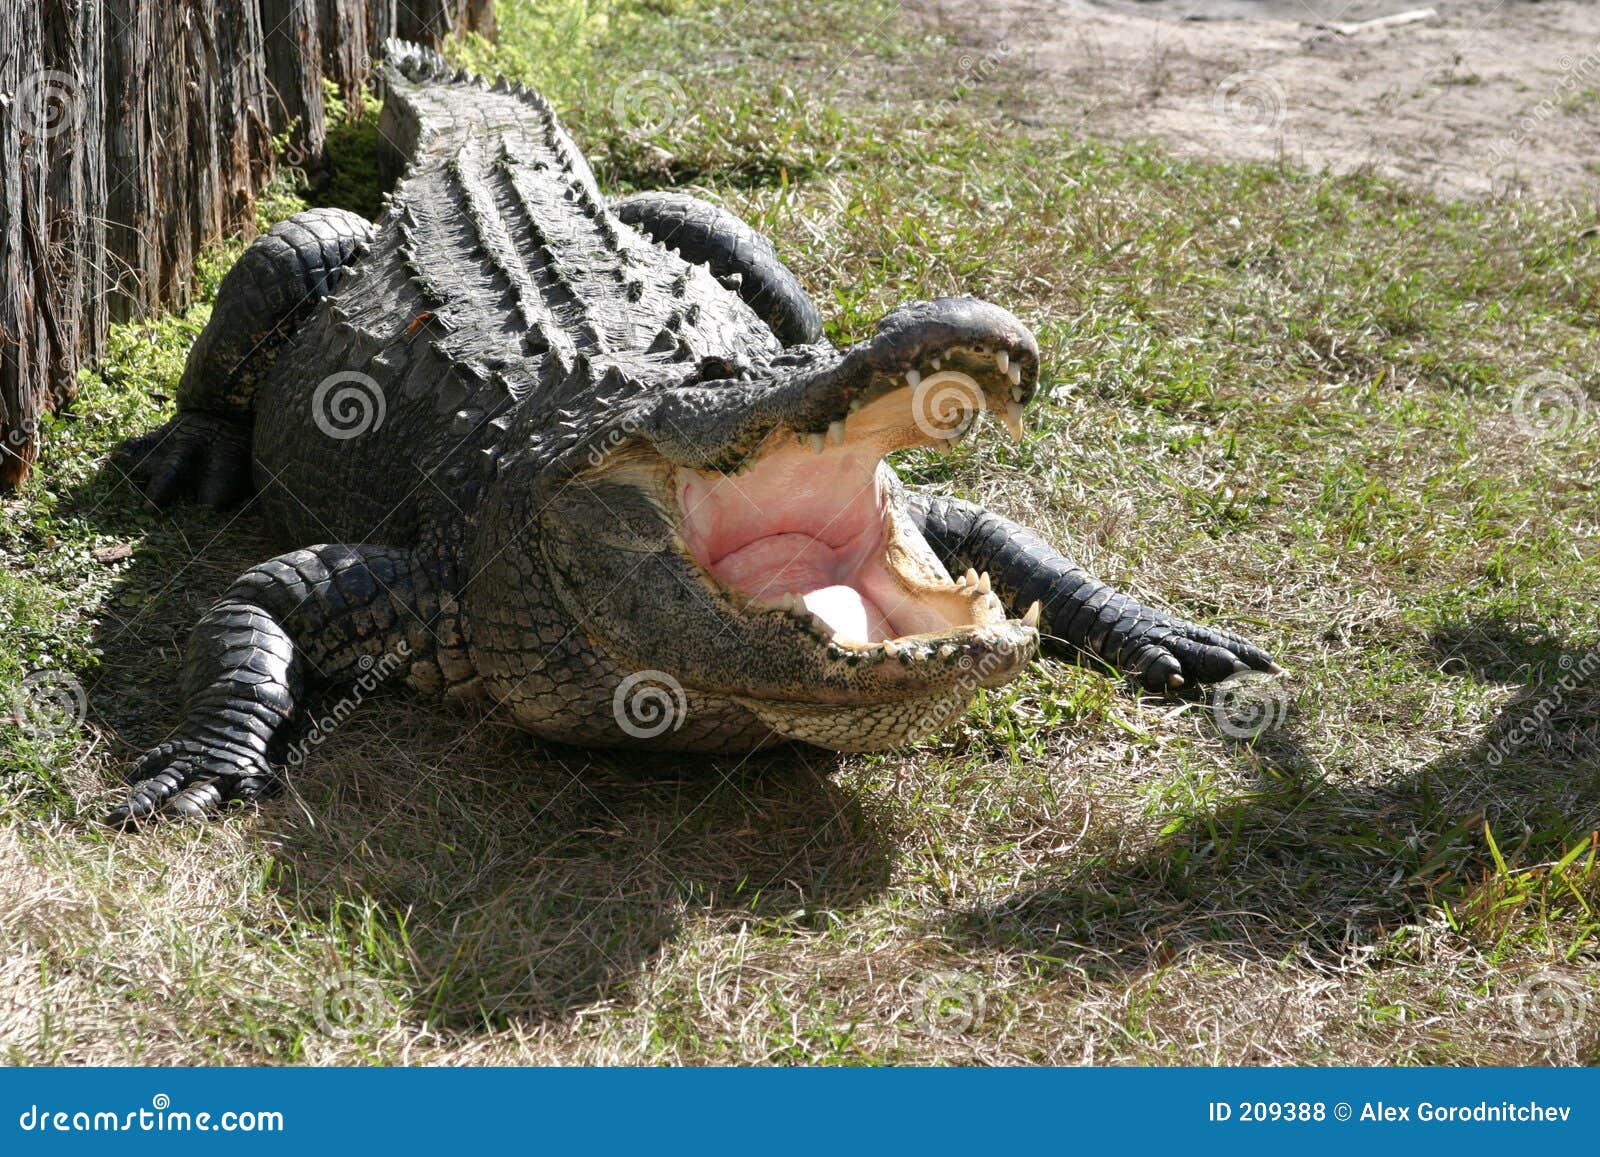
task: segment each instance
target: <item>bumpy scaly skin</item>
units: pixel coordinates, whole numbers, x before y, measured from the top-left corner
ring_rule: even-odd
[[[333,209],[302,213],[256,242],[224,281],[213,318],[191,356],[173,421],[127,448],[125,458],[157,503],[188,493],[219,507],[249,496],[279,540],[300,548],[248,571],[195,628],[184,674],[184,726],[133,766],[133,795],[111,820],[134,823],[158,813],[198,814],[267,792],[309,687],[376,667],[450,703],[501,707],[530,732],[568,742],[734,752],[790,737],[841,749],[881,749],[930,732],[961,711],[979,687],[1006,682],[1032,658],[1039,636],[1020,616],[1032,597],[1048,603],[1047,629],[1160,686],[1271,663],[1243,641],[1171,619],[1098,586],[1026,532],[967,505],[906,495],[886,465],[865,480],[884,500],[885,544],[903,584],[966,608],[993,602],[957,593],[940,567],[988,569],[1011,617],[985,608],[958,630],[844,645],[804,609],[757,602],[713,580],[685,547],[674,488],[682,477],[730,479],[808,444],[817,453],[852,423],[868,440],[903,428],[868,417],[910,392],[921,370],[963,376],[1014,423],[1037,387],[1038,351],[1031,333],[1003,309],[966,298],[917,303],[889,313],[869,340],[843,351],[822,340],[815,309],[766,241],[733,215],[678,195],[646,195],[612,207],[540,96],[450,73],[439,56],[394,41],[386,46],[383,137],[400,151],[405,174],[376,227]],[[666,676],[669,716],[623,726],[622,697],[633,680]]]
[[[325,208],[278,223],[252,245],[223,278],[213,314],[192,350],[178,389],[178,406],[249,418],[255,389],[275,365],[275,352],[326,296],[336,290],[349,263],[363,251],[373,232],[371,224],[352,212]]]
[[[339,208],[304,212],[276,225],[253,243],[223,278],[211,318],[191,350],[177,393],[184,421],[124,445],[119,456],[134,478],[146,484],[151,500],[162,505],[188,490],[202,503],[219,508],[234,504],[250,493],[249,450],[253,402],[257,387],[275,367],[279,351],[301,324],[341,282],[347,266],[363,252],[374,231],[370,222]]]
[[[823,341],[822,318],[797,280],[780,261],[770,241],[729,212],[688,195],[666,192],[646,192],[618,201],[613,208],[621,220],[681,254],[687,260],[707,264],[720,283],[738,294],[786,346],[809,345]]]
[[[182,814],[201,814],[230,799],[255,799],[273,784],[271,760],[279,751],[308,681],[346,680],[395,651],[421,663],[434,653],[440,628],[448,629],[437,614],[438,577],[408,552],[380,547],[326,545],[290,552],[250,569],[201,620],[191,636],[182,689],[188,712],[179,737],[146,753],[128,772],[135,785],[129,802],[111,815],[113,824],[140,820],[163,808]]]

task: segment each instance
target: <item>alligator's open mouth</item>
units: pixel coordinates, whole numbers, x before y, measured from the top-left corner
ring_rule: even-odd
[[[913,446],[947,447],[987,421],[1021,434],[1023,411],[1038,382],[1038,345],[1019,321],[1001,309],[966,297],[903,306],[885,317],[871,338],[848,348],[800,347],[741,368],[709,356],[680,386],[643,395],[622,439],[570,450],[583,481],[551,496],[543,528],[559,590],[592,636],[623,670],[665,670],[703,702],[736,703],[779,735],[841,750],[880,750],[928,734],[958,713],[980,687],[1001,685],[1027,665],[1038,645],[1038,608],[1004,607],[985,574],[948,572],[902,502],[885,455]]]
[[[932,652],[1008,620],[1006,611],[991,592],[986,574],[948,575],[914,526],[888,500],[889,479],[880,464],[887,453],[920,444],[946,449],[975,428],[986,410],[1020,438],[1022,410],[1022,350],[958,347],[946,349],[895,381],[884,374],[843,404],[845,412],[822,430],[775,429],[743,471],[728,475],[680,467],[676,480],[681,536],[698,564],[732,597],[750,609],[795,615],[850,658],[909,649]],[[1031,628],[1038,622],[1035,608],[1022,621]]]

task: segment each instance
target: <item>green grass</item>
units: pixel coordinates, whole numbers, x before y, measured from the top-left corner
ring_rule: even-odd
[[[1290,668],[1281,723],[1248,742],[1218,732],[1205,698],[1142,700],[1100,673],[1045,663],[916,749],[868,759],[794,749],[742,760],[639,761],[542,747],[496,720],[483,724],[386,695],[367,705],[296,772],[291,796],[223,822],[122,837],[96,828],[128,760],[177,725],[174,678],[186,629],[241,569],[273,552],[250,517],[147,509],[106,463],[113,444],[160,421],[204,311],[121,327],[0,529],[0,678],[57,670],[85,686],[87,720],[52,737],[0,723],[0,936],[15,947],[0,973],[0,1056],[15,1061],[1482,1063],[1600,1060],[1595,978],[1600,694],[1582,682],[1518,745],[1505,740],[1600,639],[1594,493],[1600,480],[1600,261],[1588,206],[1532,202],[1449,204],[1375,178],[1199,163],[1019,125],[1020,89],[960,69],[961,49],[879,4],[503,3],[500,42],[457,45],[462,62],[526,79],[548,92],[610,190],[676,183],[727,205],[769,231],[844,343],[903,300],[964,291],[1005,304],[1034,327],[1044,352],[1045,392],[1024,445],[984,437],[947,459],[910,453],[898,465],[914,482],[982,500],[1043,530],[1103,577],[1193,617],[1245,630]],[[374,113],[353,109],[335,130],[335,181],[318,199],[372,212]],[[1519,390],[1556,380],[1569,407],[1549,434],[1518,418]],[[269,221],[300,203],[284,188],[262,206]],[[206,265],[208,294],[240,243]]]

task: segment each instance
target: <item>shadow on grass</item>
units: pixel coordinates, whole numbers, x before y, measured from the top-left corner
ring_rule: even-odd
[[[340,750],[296,776],[297,801],[273,805],[263,824],[285,874],[278,884],[312,919],[344,921],[354,937],[368,935],[366,912],[379,912],[380,933],[402,944],[420,1013],[436,1026],[463,1029],[563,1018],[620,990],[672,946],[684,924],[706,922],[717,928],[778,921],[825,928],[828,912],[851,909],[879,893],[890,878],[891,846],[860,800],[827,779],[828,765],[787,750],[747,761],[677,759],[646,764],[632,758],[541,748],[526,735],[493,725],[461,743],[463,723],[375,705],[360,735],[338,736]]]
[[[855,795],[830,781],[837,760],[825,753],[785,747],[749,758],[639,756],[550,747],[502,722],[429,707],[398,689],[375,696],[288,775],[289,793],[264,803],[252,824],[275,861],[269,883],[288,899],[313,934],[328,928],[350,966],[377,971],[413,994],[412,1013],[441,1028],[470,1029],[560,1019],[619,990],[671,944],[685,921],[737,927],[741,921],[826,926],[827,913],[866,902],[888,883],[893,849],[882,825]],[[64,501],[70,510],[109,534],[146,536],[117,582],[94,636],[102,664],[88,691],[92,726],[110,738],[118,770],[173,731],[182,717],[175,691],[184,643],[193,624],[244,568],[275,554],[250,510],[221,515],[182,505],[157,513],[111,467]],[[339,696],[336,691],[310,700],[311,712]]]
[[[1485,619],[1442,627],[1428,639],[1429,650],[1443,672],[1455,678],[1520,685],[1482,740],[1381,783],[1368,783],[1335,763],[1320,771],[1294,733],[1294,722],[1236,750],[1259,774],[1257,789],[1178,817],[1155,845],[1132,853],[1109,832],[1063,867],[997,904],[958,913],[945,930],[957,944],[1000,948],[1113,979],[1160,967],[1193,946],[1223,947],[1251,961],[1271,963],[1294,957],[1332,966],[1383,942],[1388,932],[1415,920],[1426,904],[1461,902],[1488,879],[1495,867],[1483,831],[1488,821],[1511,868],[1554,862],[1600,827],[1600,687],[1584,684],[1564,692],[1551,710],[1554,681],[1583,662],[1584,648],[1535,629]],[[1517,746],[1505,742],[1524,720],[1544,718],[1543,725]]]

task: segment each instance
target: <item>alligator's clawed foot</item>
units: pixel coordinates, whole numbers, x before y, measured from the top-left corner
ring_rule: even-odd
[[[166,742],[146,753],[130,767],[126,778],[134,784],[127,803],[113,810],[104,821],[112,827],[135,827],[161,816],[201,818],[214,814],[231,801],[247,802],[269,794],[277,785],[277,778],[265,760],[232,751],[213,748],[191,738]]]
[[[218,510],[232,506],[249,496],[252,491],[250,429],[240,422],[197,412],[182,412],[158,429],[124,444],[117,452],[118,463],[157,506],[164,506],[181,497],[192,496],[200,503]]]
[[[1179,619],[1169,619],[1144,634],[1138,649],[1126,662],[1131,678],[1147,690],[1157,692],[1175,690],[1188,684],[1220,682],[1248,669],[1278,675],[1283,671],[1263,650],[1231,632],[1210,628]]]

